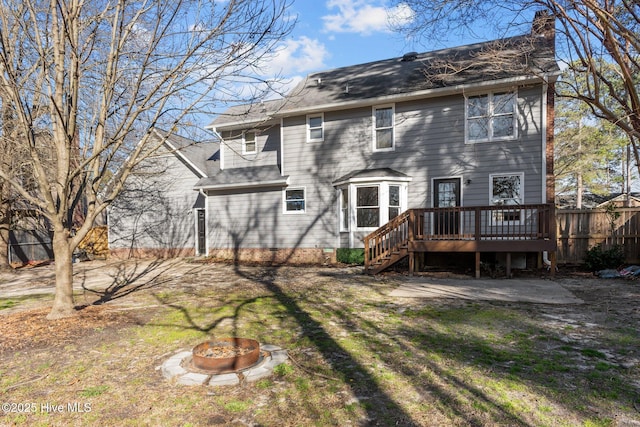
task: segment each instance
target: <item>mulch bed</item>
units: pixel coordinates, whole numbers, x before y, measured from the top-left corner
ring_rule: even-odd
[[[31,347],[37,347],[43,345],[54,346],[75,340],[79,336],[88,330],[125,323],[130,323],[131,319],[119,312],[103,306],[90,306],[78,311],[76,316],[57,320],[48,320],[46,317],[51,308],[47,307],[15,312],[4,315],[0,314],[0,354],[9,351],[13,351]]]

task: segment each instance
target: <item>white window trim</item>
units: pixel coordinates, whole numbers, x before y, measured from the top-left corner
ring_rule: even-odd
[[[348,185],[337,189],[338,193],[338,206],[339,232],[349,232],[351,229],[351,200],[350,187]],[[346,214],[345,214],[347,221],[346,229],[343,225],[344,223],[344,217],[343,215],[345,206],[343,206],[343,201],[342,194],[345,190],[347,194],[347,199]]]
[[[386,208],[387,212],[387,222],[391,220],[389,213],[390,209],[393,207],[398,209],[398,217],[402,211],[402,200],[403,190],[401,185],[389,182],[386,187],[387,191],[386,200],[387,204]],[[391,193],[390,188],[392,187],[398,187],[398,205],[391,206],[390,201],[390,195]]]
[[[524,172],[513,172],[509,173],[498,173],[489,175],[489,206],[496,206],[493,202],[493,183],[494,177],[520,176],[520,204],[524,204],[524,198],[525,196],[524,191],[525,187],[524,176]],[[514,209],[507,208],[506,210],[516,211],[520,210],[520,216],[518,220],[506,220],[498,219],[493,215],[491,216],[492,224],[495,225],[521,225],[524,221],[524,211],[517,208],[518,205],[503,205],[506,206],[514,206]]]
[[[206,193],[203,192],[205,198],[205,202],[204,207],[200,208],[193,208],[192,211],[194,220],[194,252],[196,257],[207,256],[209,252],[209,241],[207,229],[208,221],[208,205]],[[199,244],[198,221],[198,213],[199,209],[204,211],[205,231],[205,241],[204,254],[199,254],[198,251]]]
[[[316,114],[308,114],[306,117],[306,124],[307,142],[320,142],[324,141],[325,129],[324,113],[318,113]],[[311,118],[315,118],[320,117],[322,121],[320,128],[322,132],[322,138],[311,138],[311,129],[310,122]]]
[[[518,125],[519,121],[518,112],[518,91],[516,87],[512,89],[507,89],[490,91],[486,92],[465,94],[465,135],[464,133],[465,140],[465,144],[471,144],[504,141],[510,141],[518,139]],[[493,115],[493,98],[494,94],[499,94],[502,93],[513,93],[515,97],[513,116],[513,135],[498,137],[493,137],[492,127],[491,126]],[[468,105],[470,97],[481,96],[486,94],[489,98],[490,108],[489,123],[490,127],[489,132],[489,137],[480,139],[469,139],[469,126]]]
[[[282,193],[283,207],[283,213],[287,215],[296,215],[305,214],[307,211],[307,196],[306,187],[288,187],[283,189]],[[287,192],[292,190],[303,190],[304,197],[303,202],[304,200],[304,210],[298,211],[291,211],[287,210],[287,201],[286,196]]]
[[[354,194],[355,196],[353,202],[352,201],[354,216],[354,229],[361,231],[365,230],[370,231],[375,230],[385,223],[382,218],[383,212],[381,203],[383,195],[382,194],[382,183],[370,183],[366,184],[359,184],[354,186]],[[377,207],[378,211],[378,225],[371,227],[362,227],[358,226],[358,214],[357,216],[359,205],[358,207],[357,192],[358,188],[367,188],[370,187],[376,187],[378,190],[378,203]],[[362,208],[373,208],[371,207],[363,206]]]
[[[242,154],[256,154],[257,152],[257,132],[253,131],[243,131],[242,134]],[[246,148],[246,142],[245,135],[248,133],[253,133],[254,137],[254,143],[255,149],[252,151],[248,151]]]
[[[382,105],[376,105],[372,107],[372,144],[374,152],[382,152],[395,151],[396,140],[395,129],[395,104],[386,104]],[[386,109],[391,108],[392,117],[392,121],[391,125],[392,141],[391,147],[385,148],[377,148],[377,136],[376,115],[376,111],[380,109]]]

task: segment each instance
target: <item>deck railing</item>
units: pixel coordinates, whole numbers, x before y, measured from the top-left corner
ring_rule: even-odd
[[[478,242],[495,241],[524,241],[555,240],[554,206],[550,203],[512,206],[488,206],[411,209],[403,213],[364,238],[365,265],[368,266],[390,258],[394,252],[406,250],[412,242],[452,241],[474,241]]]

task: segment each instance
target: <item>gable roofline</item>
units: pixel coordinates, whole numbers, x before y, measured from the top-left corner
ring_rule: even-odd
[[[173,133],[169,133],[164,136],[159,130],[154,128],[153,131],[156,135],[170,150],[171,153],[178,157],[192,169],[198,176],[198,178],[203,178],[208,175],[202,170],[182,152],[181,153],[181,148],[185,147],[178,147],[177,144],[171,142],[171,138],[173,135]],[[192,142],[195,144],[195,141]]]
[[[240,120],[221,124],[216,126],[214,122],[206,127],[216,132],[227,130],[235,130],[260,125],[265,125],[282,118],[313,113],[334,111],[372,106],[376,105],[440,97],[462,93],[480,92],[510,86],[523,86],[536,83],[555,82],[561,73],[560,71],[544,73],[540,76],[521,76],[481,82],[470,83],[422,90],[413,92],[379,96],[370,98],[336,102],[319,105],[287,108],[286,102],[284,108],[260,119],[252,120]]]

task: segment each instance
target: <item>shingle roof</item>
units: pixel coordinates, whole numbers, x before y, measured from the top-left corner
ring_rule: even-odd
[[[552,49],[540,38],[520,36],[512,38],[412,55],[414,59],[395,58],[331,70],[312,74],[292,91],[285,109],[304,106],[323,105],[357,99],[369,99],[454,86],[498,80],[527,75],[531,76],[558,70]]]
[[[221,190],[262,187],[269,187],[286,186],[288,177],[282,176],[277,165],[267,165],[254,167],[237,168],[221,170],[215,175],[200,179],[196,184],[194,189]]]
[[[333,185],[338,185],[347,181],[356,179],[379,178],[387,178],[401,180],[410,180],[411,178],[407,175],[403,173],[390,168],[376,168],[374,169],[369,169],[355,170],[337,179],[333,183]]]
[[[535,78],[544,75],[556,75],[559,71],[555,58],[553,43],[544,37],[534,36],[519,36],[510,38],[423,53],[415,53],[407,58],[400,57],[334,69],[311,74],[291,91],[286,100],[272,101],[267,105],[257,104],[234,107],[215,119],[211,126],[222,127],[228,125],[267,119],[275,116],[317,108],[354,102],[396,96],[413,93],[523,77]]]
[[[234,123],[243,121],[251,123],[268,120],[276,114],[282,107],[286,101],[285,99],[278,99],[274,100],[261,101],[251,104],[245,104],[233,106],[229,108],[223,113],[217,116],[216,118],[209,126],[213,127],[228,123]]]
[[[219,144],[212,142],[197,142],[188,138],[172,133],[166,139],[166,143],[176,150],[176,154],[181,157],[198,170],[194,171],[199,175],[204,176],[214,173],[217,169],[217,165],[214,164],[219,151]],[[163,131],[158,131],[160,137],[167,134]]]

